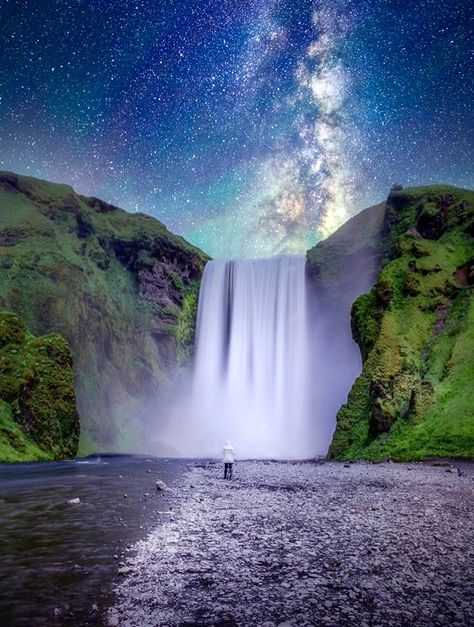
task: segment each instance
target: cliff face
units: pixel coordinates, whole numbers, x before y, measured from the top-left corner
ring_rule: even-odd
[[[474,301],[473,297],[474,231],[474,192],[446,186],[431,186],[391,192],[384,207],[379,246],[380,270],[371,291],[355,300],[352,309],[352,332],[360,348],[363,361],[362,372],[353,385],[346,404],[342,406],[337,416],[337,426],[329,452],[329,458],[353,458],[407,460],[435,456],[474,457]]]
[[[310,401],[312,410],[319,424],[325,425],[327,431],[321,436],[325,439],[320,446],[329,446],[335,426],[335,418],[361,368],[360,352],[351,335],[351,306],[356,298],[371,289],[382,260],[382,230],[385,205],[381,204],[369,208],[352,218],[326,240],[320,242],[308,252],[306,268],[309,284],[312,288],[309,292],[311,346],[310,355],[310,369],[315,383]]]
[[[81,453],[97,450],[133,450],[141,436],[137,416],[142,401],[166,386],[176,369],[188,359],[192,348],[199,282],[206,259],[204,254],[167,230],[158,220],[143,214],[131,214],[97,199],[80,196],[70,187],[4,172],[0,174],[0,307],[18,313],[35,334],[58,332],[66,338],[73,351],[78,405],[81,421]]]
[[[0,312],[0,462],[25,461],[44,459],[60,459],[74,457],[77,451],[79,438],[79,417],[77,411],[73,376],[71,351],[65,339],[56,334],[36,338],[29,333],[19,317],[9,312]]]
[[[318,244],[307,252],[307,271],[310,281],[318,291],[319,298],[330,300],[339,301],[344,298],[351,302],[360,294],[360,290],[373,283],[374,276],[381,263],[382,251],[382,231],[384,223],[385,205],[381,203],[364,210],[349,220],[333,234]]]

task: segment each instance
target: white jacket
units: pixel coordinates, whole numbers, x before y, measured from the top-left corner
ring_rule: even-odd
[[[229,440],[224,447],[223,450],[223,459],[224,463],[233,463],[235,458],[234,452],[234,448]]]

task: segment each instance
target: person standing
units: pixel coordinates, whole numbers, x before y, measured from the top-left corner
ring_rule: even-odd
[[[223,448],[224,473],[224,479],[232,479],[233,471],[233,465],[235,458],[234,448],[229,440]]]

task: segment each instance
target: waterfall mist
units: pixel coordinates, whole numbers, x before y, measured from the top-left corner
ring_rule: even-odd
[[[304,257],[277,257],[263,260],[211,261],[205,268],[199,300],[195,359],[191,384],[191,398],[181,400],[160,432],[160,441],[174,449],[177,454],[192,457],[216,456],[227,439],[231,439],[240,457],[265,458],[306,458],[326,453],[333,427],[326,428],[309,408],[309,341]]]

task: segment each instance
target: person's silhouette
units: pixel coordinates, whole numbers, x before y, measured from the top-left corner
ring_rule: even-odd
[[[233,465],[235,458],[234,449],[229,439],[223,449],[224,473],[224,479],[232,479],[233,471]]]

